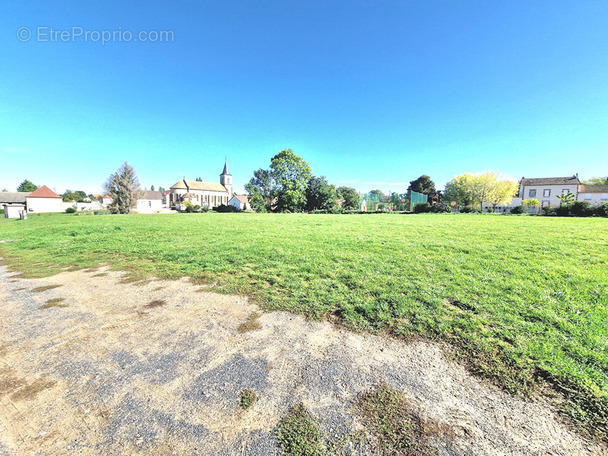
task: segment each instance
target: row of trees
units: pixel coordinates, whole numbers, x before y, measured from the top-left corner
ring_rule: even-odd
[[[257,212],[296,212],[322,210],[332,211],[336,208],[338,199],[343,200],[342,207],[352,209],[357,209],[359,204],[359,195],[354,188],[331,185],[324,176],[314,176],[308,163],[290,149],[284,149],[271,158],[270,169],[258,169],[245,187],[249,195],[251,205]]]
[[[490,204],[495,208],[500,205],[508,204],[517,193],[518,189],[518,182],[505,179],[493,172],[486,173],[470,174],[466,173],[455,177],[448,182],[445,187],[444,197],[448,201],[454,201],[457,205],[467,207],[474,207],[478,206],[482,208],[486,204]]]

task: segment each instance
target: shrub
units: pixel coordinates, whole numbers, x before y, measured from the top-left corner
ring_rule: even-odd
[[[66,208],[65,212],[68,213],[74,213],[76,212],[76,208],[72,207],[67,207],[69,208]]]
[[[597,206],[594,208],[596,216],[597,215],[603,217],[608,217],[608,202],[606,202],[602,204]]]
[[[235,207],[231,205],[223,205],[223,204],[212,208],[216,212],[224,213],[239,212],[239,210]]]
[[[469,213],[473,212],[473,208],[469,206],[465,206],[460,209],[461,214],[462,213]]]
[[[488,207],[487,209],[487,213],[494,213],[494,209],[492,207]]]
[[[570,206],[566,205],[561,205],[557,207],[554,210],[555,215],[560,216],[568,216],[570,213]]]
[[[414,207],[413,211],[415,212],[413,213],[425,213],[430,212],[430,207],[428,203],[417,203]]]
[[[545,216],[550,216],[554,214],[554,212],[553,208],[549,206],[546,206],[542,208],[542,214]]]
[[[206,213],[210,211],[210,210],[209,206],[204,206],[201,208],[201,212],[202,212]]]
[[[523,214],[525,209],[523,205],[519,205],[514,207],[511,209],[511,214]]]
[[[571,205],[570,211],[572,215],[580,217],[584,217],[593,215],[593,210],[588,202],[584,201],[576,201]]]

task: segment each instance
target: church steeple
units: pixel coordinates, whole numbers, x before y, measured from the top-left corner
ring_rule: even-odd
[[[220,176],[220,183],[227,189],[229,196],[229,200],[232,196],[233,192],[232,179],[232,175],[229,173],[227,164],[227,160],[226,158],[224,168],[222,173]]]

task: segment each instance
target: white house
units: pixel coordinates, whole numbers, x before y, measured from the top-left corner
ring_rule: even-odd
[[[223,171],[220,175],[220,183],[213,183],[183,180],[177,182],[170,187],[169,204],[172,208],[180,208],[186,200],[195,205],[212,208],[221,205],[227,205],[233,194],[232,177],[227,168],[226,162]]]
[[[581,184],[577,174],[569,177],[541,178],[522,178],[520,182],[520,191],[519,195],[523,200],[536,199],[541,203],[541,207],[552,206],[559,206],[561,200],[557,197],[562,194],[573,193],[578,196],[578,189]]]
[[[597,205],[602,204],[608,202],[608,185],[578,185],[578,191],[577,200],[589,202],[592,205]]]
[[[21,206],[25,206],[26,202],[26,198],[29,194],[29,192],[0,192],[0,207],[7,206],[17,205]]]
[[[27,211],[32,213],[64,212],[62,197],[58,195],[47,187],[48,186],[43,185],[33,192],[27,195],[26,198]]]
[[[136,208],[137,212],[142,213],[158,212],[162,210],[162,204],[163,196],[161,192],[155,191],[144,191],[142,197],[137,200],[137,204]]]
[[[235,207],[239,210],[251,210],[251,207],[248,196],[244,196],[236,195],[230,199],[228,204]]]

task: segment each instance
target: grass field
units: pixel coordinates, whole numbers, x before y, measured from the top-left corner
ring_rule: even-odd
[[[474,372],[492,380],[510,392],[528,394],[548,383],[565,399],[560,408],[587,434],[608,442],[608,220],[490,215],[273,215],[211,214],[104,216],[44,215],[32,216],[26,221],[0,220],[0,239],[21,239],[0,244],[0,253],[13,268],[31,276],[53,274],[65,267],[87,268],[106,263],[131,273],[136,280],[152,275],[164,278],[191,277],[202,282],[215,283],[219,292],[248,294],[267,310],[282,309],[317,318],[325,317],[354,329],[406,337],[423,337],[451,342],[455,354]]]

